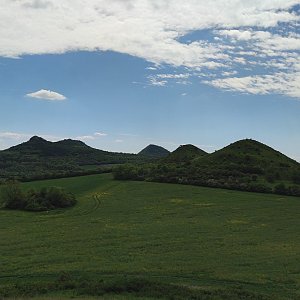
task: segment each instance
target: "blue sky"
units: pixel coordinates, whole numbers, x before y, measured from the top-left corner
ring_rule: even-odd
[[[247,3],[240,0],[229,1],[227,6],[216,0],[207,5],[202,1],[189,1],[185,5],[172,0],[158,1],[95,1],[86,1],[87,10],[81,11],[79,1],[5,0],[0,15],[1,22],[9,22],[9,18],[19,18],[9,30],[0,29],[0,148],[3,149],[26,140],[33,135],[39,135],[51,140],[66,138],[80,139],[94,147],[112,151],[137,152],[150,143],[158,144],[172,150],[181,144],[191,143],[211,152],[239,139],[252,138],[267,144],[300,161],[300,62],[299,1],[271,1]]]

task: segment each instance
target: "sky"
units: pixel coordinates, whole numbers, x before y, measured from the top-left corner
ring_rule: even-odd
[[[1,0],[0,8],[0,150],[25,141],[35,134],[54,141],[66,138],[78,139],[95,148],[112,151],[136,153],[149,144],[158,144],[172,151],[180,145],[190,143],[196,145],[206,151],[212,152],[240,139],[251,138],[267,144],[300,162],[300,1],[288,0],[210,0],[188,0],[184,2],[175,0]]]

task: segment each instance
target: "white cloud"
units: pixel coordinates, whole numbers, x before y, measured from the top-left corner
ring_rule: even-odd
[[[26,141],[30,139],[32,136],[37,135],[47,140],[54,141],[56,141],[64,139],[64,137],[61,137],[53,135],[36,133],[28,133],[18,132],[8,131],[6,132],[0,132],[0,149],[5,149],[15,145]]]
[[[249,76],[238,76],[223,78],[219,78],[212,80],[203,80],[204,83],[226,90],[254,94],[269,94],[274,93],[286,95],[291,97],[300,98],[300,86],[299,82],[300,76],[300,35],[292,32],[287,32],[283,35],[266,31],[257,31],[253,29],[246,30],[236,29],[231,30],[223,30],[215,31],[215,33],[227,39],[234,44],[237,43],[235,48],[231,52],[231,61],[239,65],[243,65],[243,69],[250,72]],[[239,74],[235,70],[222,72],[224,76],[226,74],[230,76]],[[261,68],[259,74],[255,74],[255,68]],[[243,44],[239,43],[241,40]]]
[[[259,40],[263,39],[267,39],[270,38],[271,35],[272,34],[266,31],[262,31],[242,30],[238,30],[234,29],[232,30],[220,30],[216,32],[220,35],[221,35],[229,37],[234,39],[247,41],[255,39]]]
[[[0,138],[3,139],[7,139],[16,140],[25,139],[31,137],[31,135],[22,133],[12,132],[0,132]]]
[[[155,67],[150,67],[152,66],[145,68],[148,70],[153,70],[151,71],[156,70],[158,69]]]
[[[225,77],[235,75],[237,74],[237,71],[224,71],[224,73],[223,71],[221,75],[223,76],[227,76]]]
[[[74,138],[77,140],[84,140],[82,141],[89,140],[95,140],[95,136],[91,135],[85,135],[81,136],[78,136]]]
[[[115,142],[118,143],[122,143],[124,141],[121,139],[116,139]]]
[[[187,74],[157,74],[156,76],[157,78],[168,79],[186,79],[190,77],[190,74],[186,73]]]
[[[95,131],[94,136],[101,137],[107,136],[107,134],[102,132],[96,132]]]
[[[48,100],[53,101],[61,101],[66,99],[67,98],[63,95],[53,91],[42,89],[41,90],[31,93],[29,93],[25,96],[33,98]]]
[[[149,84],[153,86],[158,86],[162,87],[166,85],[169,82],[165,80],[159,80],[155,77],[151,76],[147,78],[149,78]]]
[[[246,59],[242,57],[234,57],[233,60],[234,62],[244,65],[248,64],[247,63]]]
[[[242,30],[220,30],[215,32],[222,36],[229,37],[234,40],[256,42],[260,48],[271,49],[275,51],[292,50],[300,50],[300,35],[295,34],[291,34],[286,36],[282,36],[278,34],[273,34],[267,31]]]
[[[157,86],[166,86],[169,80],[173,80],[175,79],[177,84],[181,84],[186,85],[191,83],[187,80],[190,76],[191,78],[191,74],[187,73],[182,73],[180,74],[159,74],[148,76],[148,80],[150,85]]]
[[[222,72],[236,72],[239,67],[249,71],[253,66],[259,66],[268,70],[270,76],[275,78],[279,70],[286,70],[286,75],[294,82],[298,77],[293,75],[299,62],[300,37],[297,33],[299,26],[300,16],[290,10],[293,5],[299,4],[299,0],[254,0],[250,1],[240,0],[190,0],[186,3],[176,0],[44,0],[1,0],[0,5],[0,56],[13,57],[36,54],[63,53],[70,51],[114,51],[142,58],[153,64],[146,69],[154,71],[157,66],[164,64],[196,70],[202,74],[212,72],[205,78],[211,77],[222,68]],[[179,39],[188,33],[197,30],[210,30],[213,34],[211,40],[198,40],[184,43]],[[43,90],[27,95],[35,98],[51,100],[64,100],[66,96],[56,93]],[[165,86],[171,77],[149,77],[149,84],[155,86]],[[295,95],[296,84],[285,94]],[[271,64],[265,62],[271,57],[275,59]],[[190,83],[182,78],[177,83]],[[293,57],[297,62],[287,61]],[[281,27],[286,30],[271,30]],[[270,80],[261,80],[268,85]],[[266,90],[272,90],[269,85]],[[252,78],[256,76],[253,71]],[[273,89],[274,93],[279,89]]]
[[[96,140],[98,138],[107,136],[108,134],[101,132],[95,132],[95,133],[88,135],[84,135],[75,137],[75,139],[86,141],[84,140]]]
[[[201,66],[210,59],[220,57],[219,49],[209,44],[201,42],[193,42],[189,44],[183,44],[178,41],[179,37],[193,30],[212,28],[233,28],[241,26],[257,26],[264,27],[275,26],[280,22],[291,22],[300,18],[287,10],[292,6],[300,2],[296,0],[273,0],[255,1],[233,0],[227,1],[225,5],[223,0],[206,1],[202,0],[191,0],[185,4],[176,0],[129,0],[125,1],[117,0],[108,1],[104,0],[51,0],[47,1],[37,0],[2,0],[0,6],[0,55],[14,57],[27,54],[62,53],[69,51],[85,50],[89,51],[110,50],[141,57],[155,63],[166,63],[174,65]]]
[[[270,75],[266,75],[241,77],[236,77],[220,79],[204,82],[213,86],[227,90],[240,92],[244,93],[255,94],[270,94],[275,92],[281,94],[288,95],[292,97],[300,98],[300,72],[296,73],[289,74],[283,73],[278,73]]]

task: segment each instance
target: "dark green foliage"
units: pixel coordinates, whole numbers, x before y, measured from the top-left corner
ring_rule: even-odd
[[[289,195],[296,196],[300,196],[300,185],[292,185],[288,187],[288,190],[286,194]]]
[[[116,167],[113,171],[114,177],[115,179],[120,180],[136,180],[137,178],[137,169],[132,165],[124,164],[126,165]]]
[[[274,192],[278,194],[285,195],[287,195],[300,196],[300,187],[299,185],[295,185],[287,186],[283,183],[279,183],[281,184],[277,184],[274,188]]]
[[[27,203],[24,210],[38,211],[51,210],[61,208],[65,208],[75,206],[76,202],[75,196],[71,193],[68,192],[61,188],[57,187],[50,187],[44,188],[38,191],[34,190],[30,190],[27,194]]]
[[[274,188],[275,193],[284,195],[287,194],[288,189],[287,188],[284,183],[279,183],[281,184],[276,185]]]
[[[33,211],[43,211],[70,207],[75,205],[76,201],[75,197],[72,193],[68,192],[61,188],[57,187],[45,187],[39,190],[31,189],[29,191],[25,192],[21,189],[20,184],[16,182],[9,181],[2,189],[1,201],[3,206],[8,209],[13,209]]]
[[[135,163],[143,161],[149,161],[149,158],[133,154],[108,152],[92,148],[80,141],[68,139],[56,142],[50,142],[35,136],[28,141],[0,152],[0,178],[16,178],[22,181],[34,180],[52,178],[59,178],[73,176],[93,174],[106,172],[112,170],[113,166],[129,162]]]
[[[179,147],[168,156],[165,160],[165,161],[172,162],[187,162],[192,160],[197,157],[203,156],[207,154],[206,152],[193,145],[189,144],[185,145],[182,145]]]
[[[166,149],[160,146],[151,144],[149,145],[138,153],[138,155],[143,156],[155,158],[162,158],[168,156],[170,152]]]
[[[300,184],[300,170],[296,171],[293,173],[293,182],[296,184]]]
[[[156,163],[146,164],[121,166],[114,171],[114,175],[116,179],[156,181],[159,182],[176,183],[198,185],[255,192],[272,193],[272,192],[281,194],[299,196],[298,190],[300,187],[297,183],[300,172],[300,164],[277,151],[265,145],[253,140],[243,140],[232,144],[222,149],[211,154],[205,154],[205,152],[191,145],[181,146],[167,157]],[[276,186],[282,182],[286,182],[287,187]]]
[[[12,180],[8,180],[2,188],[1,191],[0,199],[2,206],[3,206],[10,209],[24,209],[26,205],[26,195],[21,188],[20,184],[16,181]]]

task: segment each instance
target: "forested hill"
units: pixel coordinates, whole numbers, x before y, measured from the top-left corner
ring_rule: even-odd
[[[166,156],[165,162],[185,162],[193,160],[194,158],[201,157],[207,155],[207,153],[201,149],[193,145],[189,144],[185,145],[182,145],[180,146],[167,157]]]
[[[150,144],[137,154],[139,155],[147,157],[160,158],[167,157],[170,153],[168,150],[160,146],[156,145]]]
[[[56,142],[51,142],[35,135],[28,141],[0,152],[0,178],[16,178],[22,180],[26,180],[48,178],[70,176],[84,174],[95,173],[109,170],[111,165],[127,163],[135,163],[143,161],[147,161],[147,159],[137,155],[133,154],[111,152],[95,149],[78,140],[67,139]]]
[[[135,165],[119,167],[115,172],[115,179],[129,179],[189,184],[251,191],[262,192],[273,192],[281,194],[300,195],[300,164],[294,160],[277,151],[266,145],[254,140],[248,139],[244,139],[236,142],[222,149],[210,154],[205,153],[204,151],[192,145],[181,146],[165,158],[156,163],[149,164]]]

